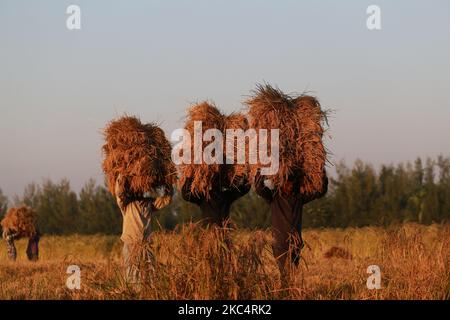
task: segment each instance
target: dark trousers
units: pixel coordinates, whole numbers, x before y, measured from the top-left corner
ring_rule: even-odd
[[[145,241],[141,243],[124,243],[122,252],[123,256],[123,260],[125,268],[125,280],[128,285],[135,286],[139,287],[148,275],[148,272],[154,268],[155,264],[155,260],[153,255],[150,249],[150,241]]]
[[[275,198],[271,205],[271,209],[272,213],[271,218],[273,239],[273,243],[272,247],[274,256],[277,260],[277,261],[280,270],[283,274],[290,262],[298,266],[300,259],[300,253],[303,246],[303,243],[301,235],[302,221],[302,203],[296,199],[286,199],[281,197]]]
[[[33,261],[37,261],[39,257],[39,244],[40,236],[38,235],[35,236],[29,239],[26,252],[28,260]]]
[[[33,261],[37,261],[39,256],[39,252],[38,247],[40,238],[38,235],[29,239],[26,251],[26,253],[28,260]],[[15,261],[17,257],[17,253],[15,245],[14,240],[11,236],[6,239],[6,242],[8,257],[11,261]]]
[[[213,224],[223,227],[229,218],[231,203],[232,202],[225,199],[220,201],[216,200],[211,200],[205,201],[200,204],[202,219],[204,225]]]

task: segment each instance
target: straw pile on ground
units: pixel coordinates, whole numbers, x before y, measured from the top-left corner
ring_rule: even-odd
[[[226,152],[227,144],[223,142],[223,159],[220,160],[223,164],[217,163],[209,164],[205,163],[203,157],[200,164],[193,163],[195,155],[194,151],[195,147],[194,140],[194,123],[197,121],[202,123],[202,135],[209,129],[218,129],[223,135],[223,141],[226,141],[226,129],[241,129],[246,130],[248,125],[246,119],[243,115],[236,113],[226,116],[219,111],[216,106],[211,103],[206,102],[202,102],[189,108],[185,128],[190,133],[191,141],[191,163],[187,163],[180,165],[180,175],[179,186],[182,187],[185,183],[187,178],[192,178],[190,191],[193,195],[208,198],[210,197],[210,190],[218,181],[224,186],[230,187],[234,185],[243,177],[247,175],[247,164],[226,164]],[[202,138],[202,154],[206,147],[211,144],[211,141],[205,141]],[[234,149],[236,153],[237,146],[235,144]]]
[[[348,260],[352,260],[354,258],[353,257],[349,251],[343,248],[334,246],[324,253],[324,258],[328,259],[335,258],[339,258]]]
[[[124,190],[136,195],[142,195],[147,192],[156,192],[159,187],[173,185],[176,181],[176,168],[171,159],[171,146],[162,129],[153,123],[143,124],[138,118],[126,115],[118,119],[110,122],[104,130],[104,134],[106,142],[103,147],[104,160],[102,166],[107,178],[109,188],[111,193],[115,196],[115,186],[119,176],[122,178],[119,180]]]
[[[293,190],[305,195],[314,194],[323,190],[324,176],[324,169],[327,155],[322,140],[324,130],[322,125],[326,119],[326,115],[316,98],[306,95],[290,96],[269,85],[258,85],[253,96],[247,101],[250,125],[251,128],[260,129],[268,129],[270,138],[270,129],[279,129],[279,156],[280,164],[278,173],[268,177],[272,180],[277,189],[281,189],[291,177],[297,178],[300,183],[300,190]],[[251,177],[253,181],[257,173],[264,165],[258,163],[251,166]],[[269,138],[267,150],[271,151]]]
[[[1,222],[1,224],[3,231],[10,230],[18,234],[18,237],[34,237],[37,232],[36,226],[37,220],[37,216],[36,212],[31,208],[27,206],[20,206],[22,207],[13,208],[9,209],[9,210]]]

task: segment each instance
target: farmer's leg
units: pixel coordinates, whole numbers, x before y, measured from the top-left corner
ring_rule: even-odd
[[[35,235],[37,236],[32,237],[29,239],[27,248],[26,253],[29,261],[38,261],[39,251],[38,247],[40,238],[39,235]]]
[[[123,231],[121,239],[124,243],[122,252],[125,275],[125,279],[128,284],[137,284],[139,281],[139,268],[140,254],[141,244],[143,236],[143,229],[139,214],[139,213],[132,211],[128,211],[124,217],[123,226]]]
[[[140,285],[147,277],[150,271],[154,268],[155,260],[148,243],[124,243],[123,250],[123,259],[125,271],[125,279],[127,284],[134,285]]]
[[[8,258],[13,261],[15,261],[17,257],[17,254],[14,242],[15,241],[11,238],[5,238],[6,242]]]
[[[138,265],[136,260],[137,252],[137,244],[130,242],[124,242],[122,253],[123,257],[123,261],[125,270],[125,280],[127,284],[138,284]]]
[[[217,227],[223,230],[219,231],[223,233],[223,240],[227,248],[231,250],[233,245],[231,235],[229,228],[230,228],[229,219],[230,209],[232,202],[225,198],[223,199],[211,199],[203,203],[201,207],[203,226]]]
[[[301,235],[301,209],[293,207],[285,206],[282,202],[281,206],[276,204],[272,206],[272,214],[271,218],[272,224],[272,232],[274,240],[272,248],[273,250],[274,256],[277,260],[281,272],[283,273],[287,266],[288,262],[292,262],[296,265],[299,263],[302,244]],[[289,258],[289,252],[291,253]]]
[[[272,247],[273,253],[278,265],[281,272],[285,271],[287,260],[287,256],[289,249],[289,236],[290,226],[283,222],[281,218],[277,215],[272,212],[272,228],[273,242]]]
[[[217,204],[214,199],[208,199],[210,200],[206,200],[200,205],[202,224],[205,228],[206,227],[210,225],[220,225],[221,221],[220,216],[220,208]]]
[[[291,230],[290,236],[289,239],[289,244],[291,251],[291,261],[296,265],[298,265],[300,261],[301,253],[302,248],[303,250],[304,244],[301,233],[302,227],[302,209],[298,210],[294,217],[293,226],[294,226]]]
[[[125,239],[133,239],[129,241],[124,241],[123,254],[127,283],[139,284],[154,265],[154,258],[150,248],[151,242],[151,219],[149,214],[144,215],[140,214],[138,223],[135,228],[127,228],[127,233],[128,237]]]
[[[152,237],[151,218],[149,214],[148,216],[144,217],[143,218],[144,230],[144,234],[142,246],[142,254],[144,265],[145,268],[147,272],[154,267],[155,263],[155,259],[151,249]]]

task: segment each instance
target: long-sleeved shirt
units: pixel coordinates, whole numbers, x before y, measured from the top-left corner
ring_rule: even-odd
[[[115,191],[117,203],[122,213],[123,219],[123,223],[121,239],[124,243],[141,243],[149,239],[151,232],[151,221],[152,203],[154,199],[150,198],[139,198],[139,199],[130,197],[120,184],[116,181]]]
[[[286,259],[285,253],[288,251],[290,242],[292,236],[296,236],[300,242],[294,251],[292,259],[294,263],[298,263],[299,255],[302,244],[301,236],[302,222],[302,211],[303,205],[313,200],[321,197],[327,192],[328,184],[328,179],[324,171],[324,187],[322,191],[311,195],[304,195],[294,190],[300,190],[298,182],[293,181],[293,192],[289,194],[284,194],[279,190],[273,190],[267,187],[264,183],[265,177],[258,175],[255,180],[255,189],[256,193],[267,201],[271,210],[271,217],[272,231],[274,239],[273,250],[275,256],[278,260],[280,267],[284,266]]]

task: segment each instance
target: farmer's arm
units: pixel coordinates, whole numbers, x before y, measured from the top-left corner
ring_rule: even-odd
[[[248,179],[242,179],[242,181],[236,186],[234,186],[227,191],[227,195],[229,199],[233,202],[247,194],[250,190],[252,186],[248,183]]]
[[[199,196],[192,194],[191,190],[192,180],[194,179],[190,178],[186,178],[185,182],[182,187],[181,193],[184,200],[195,204],[200,205],[203,199]]]
[[[5,238],[6,243],[8,258],[13,261],[15,261],[17,257],[17,253],[16,248],[14,243],[14,239],[18,238],[17,235],[17,233],[14,233],[14,231],[7,229],[9,230],[4,230],[3,235],[4,240]]]
[[[4,229],[2,235],[3,238],[8,241],[13,241],[20,238],[19,235],[19,233],[11,229]]]
[[[265,177],[260,175],[259,171],[256,175],[255,180],[255,191],[256,193],[270,203],[273,199],[273,190],[270,189],[266,186],[265,181]]]
[[[169,185],[165,185],[161,193],[163,193],[155,199],[152,203],[152,209],[155,211],[160,210],[169,205],[172,199],[173,193],[173,187]]]
[[[325,170],[323,176],[322,190],[318,191],[314,193],[302,193],[302,200],[303,204],[305,204],[314,200],[322,197],[327,193],[328,189],[328,180]]]
[[[131,194],[129,189],[129,185],[125,179],[121,176],[119,176],[116,181],[115,190],[115,194],[117,203],[122,212],[125,213],[126,208],[131,202],[138,201],[148,201],[153,202],[155,198],[147,197],[143,194]]]
[[[126,212],[125,211],[126,205],[128,201],[127,200],[127,193],[124,187],[123,188],[123,183],[121,183],[121,177],[119,177],[116,182],[115,189],[116,200],[119,207],[122,213]]]

